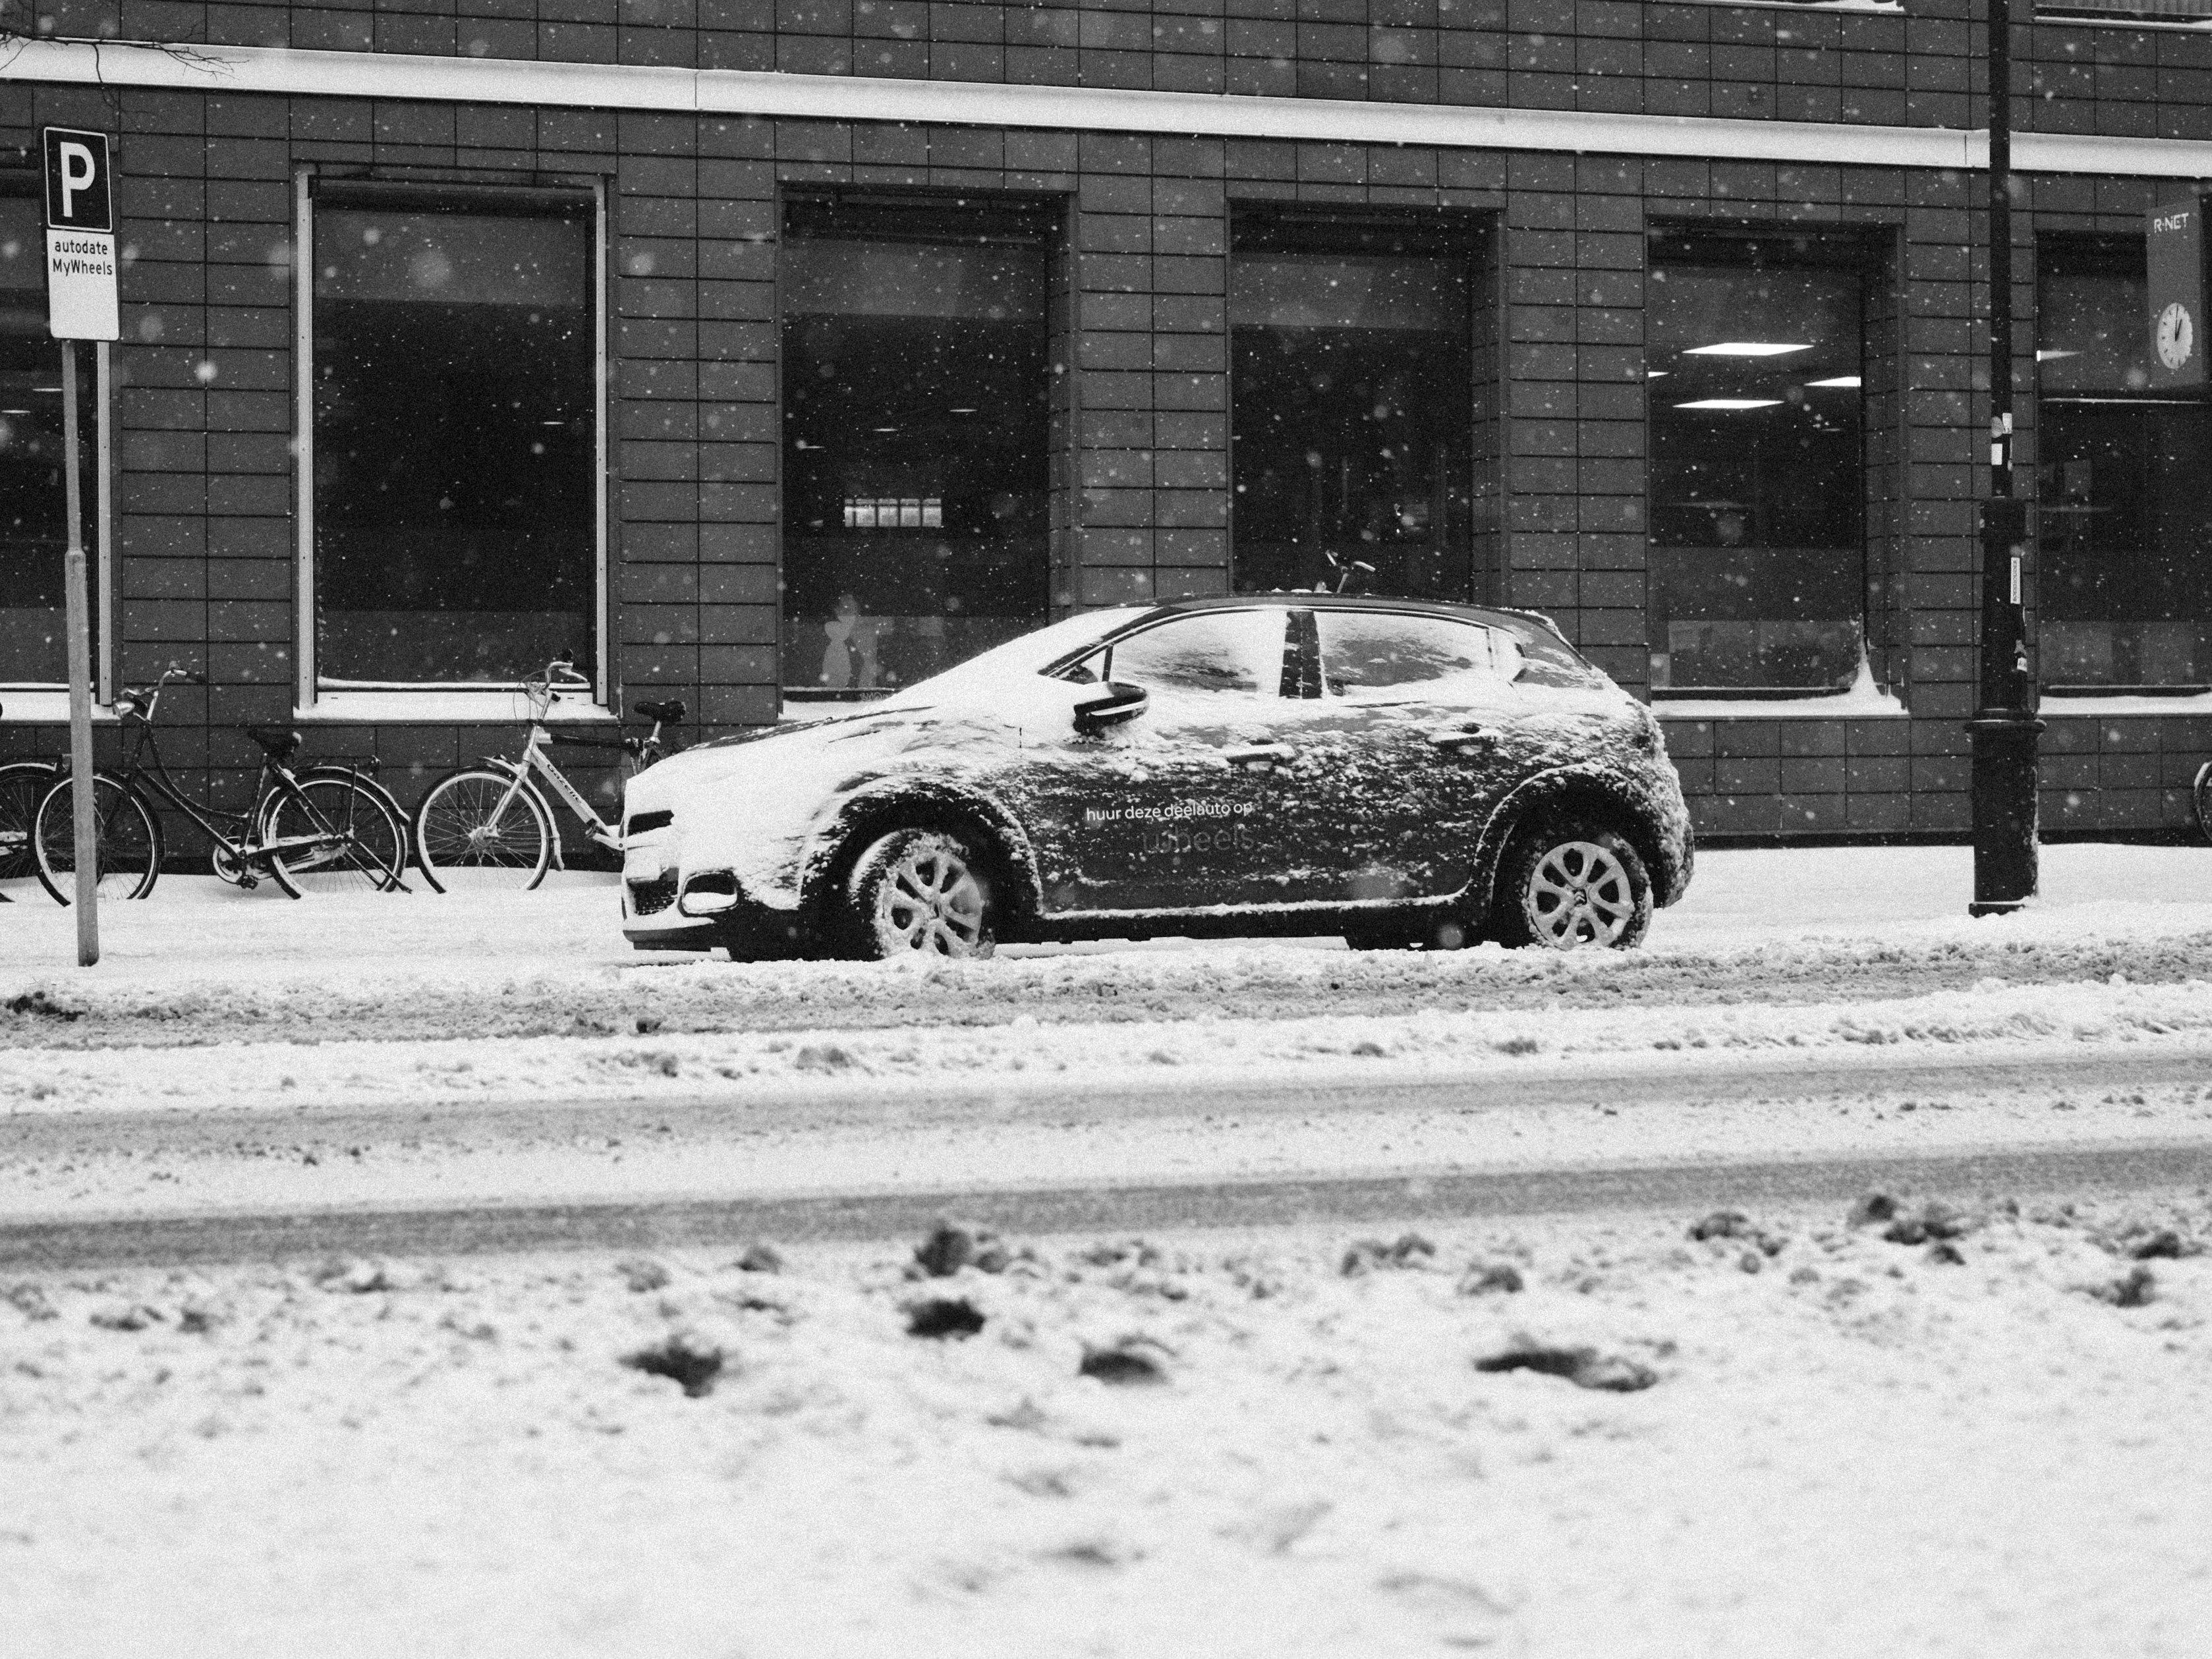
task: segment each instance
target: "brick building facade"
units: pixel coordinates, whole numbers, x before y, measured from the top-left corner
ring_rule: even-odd
[[[603,718],[643,696],[684,698],[704,731],[779,720],[845,686],[811,654],[850,595],[794,605],[806,560],[875,570],[880,524],[919,547],[967,508],[926,487],[846,483],[842,520],[803,534],[793,516],[799,299],[834,312],[847,248],[925,241],[933,221],[950,240],[1009,249],[1002,264],[960,268],[1035,297],[974,312],[1043,343],[1032,438],[1035,485],[1009,485],[975,510],[975,591],[1035,581],[1003,617],[1229,590],[1261,560],[1235,453],[1267,411],[1238,409],[1238,329],[1298,346],[1314,270],[1445,271],[1464,398],[1420,428],[1438,471],[1428,509],[1403,490],[1366,537],[1450,541],[1466,596],[1547,611],[1603,667],[1653,696],[1703,835],[1959,835],[1967,823],[1966,720],[1974,699],[1975,503],[1985,485],[1981,31],[1971,0],[1753,5],[1626,0],[1185,0],[1060,7],[920,0],[447,0],[376,7],[63,1],[0,70],[0,155],[35,159],[46,124],[115,133],[124,339],[103,356],[97,501],[102,696],[174,659],[205,667],[211,684],[171,690],[164,750],[191,781],[242,793],[257,758],[234,727],[293,721],[313,752],[375,750],[404,799],[445,766],[512,742],[519,704],[490,684],[553,616],[575,616]],[[2016,29],[2022,477],[2044,479],[2043,565],[2155,569],[2160,593],[2099,575],[2063,627],[2062,674],[2039,605],[2049,571],[2028,574],[2045,686],[2045,831],[2153,832],[2186,822],[2188,781],[2212,749],[2212,550],[2167,497],[2114,496],[2128,448],[2180,463],[2211,454],[2191,398],[2148,399],[2085,368],[2067,386],[2069,459],[2039,466],[2039,386],[2099,353],[2130,362],[2148,326],[2124,308],[2147,212],[2212,174],[2212,34],[2118,15]],[[571,279],[533,267],[553,327],[580,365],[540,425],[572,447],[482,535],[538,546],[538,518],[574,563],[570,597],[532,612],[520,599],[511,652],[470,662],[383,588],[342,616],[319,583],[370,560],[335,528],[349,499],[318,494],[319,422],[355,418],[329,389],[348,316],[372,344],[406,295],[382,256],[325,262],[315,226],[508,214]],[[1795,304],[1804,293],[1844,294],[1858,368],[1814,380],[1856,400],[1833,420],[1796,392],[1664,404],[1653,379],[1662,338],[1682,347],[1689,274]],[[1762,532],[1759,516],[1803,507],[1796,483],[1713,484],[1714,447],[1668,410],[1773,407],[1850,470],[1825,529]],[[1769,617],[1730,619],[1726,580],[1754,588],[1762,536],[1801,562],[1847,544],[1857,599],[1822,610],[1783,578]],[[0,754],[52,753],[64,700],[27,646],[0,672]],[[882,647],[937,652],[961,636],[957,605],[902,599]],[[450,422],[481,377],[426,373],[415,404]],[[2052,346],[2038,301],[2058,295],[2101,343]],[[1714,528],[1707,552],[1681,553],[1660,521]],[[34,634],[41,604],[0,597],[0,619]],[[1662,616],[1656,570],[1692,571]],[[815,236],[834,254],[799,269],[798,243]]]

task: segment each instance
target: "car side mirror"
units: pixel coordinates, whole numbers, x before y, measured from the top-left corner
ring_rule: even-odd
[[[1110,681],[1085,689],[1075,703],[1073,718],[1074,728],[1079,734],[1091,735],[1140,717],[1148,708],[1149,696],[1145,688],[1127,683]]]

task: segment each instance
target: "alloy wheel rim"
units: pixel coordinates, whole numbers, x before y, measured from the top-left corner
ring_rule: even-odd
[[[981,943],[985,903],[981,886],[963,860],[940,848],[923,847],[909,851],[894,866],[880,890],[876,910],[877,933],[889,949],[927,952],[949,957],[977,955]]]
[[[1529,879],[1528,911],[1540,937],[1556,948],[1572,949],[1586,943],[1613,945],[1625,934],[1634,918],[1636,905],[1632,884],[1624,863],[1603,845],[1574,840],[1551,848],[1538,862]]]

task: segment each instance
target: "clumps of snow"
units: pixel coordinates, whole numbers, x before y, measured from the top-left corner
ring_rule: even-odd
[[[55,1001],[45,988],[39,988],[8,999],[3,1005],[9,1012],[20,1016],[74,1022],[82,1018],[85,1011],[81,1007],[69,1006]]]
[[[620,1362],[632,1370],[678,1382],[686,1398],[701,1399],[711,1393],[725,1366],[725,1355],[720,1347],[698,1343],[681,1333],[672,1333],[659,1343],[624,1355]]]
[[[412,1287],[416,1275],[384,1261],[345,1258],[331,1258],[316,1267],[313,1276],[317,1287],[325,1291],[360,1294]]]
[[[649,1258],[629,1258],[617,1262],[613,1270],[632,1293],[643,1293],[663,1289],[671,1283],[671,1273],[664,1265]]]
[[[966,1297],[932,1297],[916,1299],[905,1306],[908,1335],[928,1340],[963,1339],[979,1334],[986,1326],[986,1316]]]
[[[738,1271],[750,1273],[781,1273],[786,1265],[784,1255],[774,1244],[766,1241],[756,1241],[736,1259],[733,1265]]]
[[[1875,1189],[1856,1200],[1845,1220],[1853,1229],[1883,1224],[1882,1240],[1893,1244],[1917,1246],[1934,1241],[1940,1245],[1965,1236],[1979,1224],[1979,1218],[1938,1199],[1925,1200],[1916,1210],[1888,1194]],[[1931,1254],[1931,1259],[1944,1262],[1963,1260],[1954,1248],[1948,1255]]]
[[[2123,1309],[2142,1308],[2155,1300],[2157,1277],[2148,1266],[2139,1263],[2118,1279],[2088,1287],[2088,1293],[2097,1299]]]
[[[163,1322],[166,1316],[157,1309],[143,1303],[118,1302],[94,1309],[89,1316],[89,1322],[100,1328],[126,1333],[141,1331],[154,1324]]]
[[[1475,1297],[1494,1294],[1516,1294],[1525,1290],[1525,1281],[1519,1269],[1510,1263],[1478,1261],[1470,1264],[1459,1279],[1456,1288],[1460,1295]]]
[[[1139,1338],[1128,1338],[1108,1346],[1086,1347],[1078,1368],[1079,1375],[1112,1386],[1151,1385],[1164,1384],[1170,1380],[1164,1360],[1167,1352],[1161,1345]]]
[[[13,1308],[27,1322],[37,1322],[51,1320],[58,1316],[40,1285],[27,1281],[9,1287],[0,1299]]]
[[[1635,1393],[1651,1387],[1658,1380],[1656,1373],[1639,1362],[1620,1354],[1602,1354],[1590,1346],[1562,1347],[1546,1346],[1522,1334],[1504,1350],[1474,1361],[1476,1371],[1491,1374],[1523,1370],[1564,1378],[1579,1388],[1613,1393]]]
[[[985,1273],[1002,1273],[1017,1258],[1016,1250],[988,1228],[951,1221],[941,1221],[914,1251],[914,1261],[908,1270],[909,1277],[952,1277],[969,1267]]]
[[[1436,1252],[1434,1244],[1418,1232],[1408,1231],[1392,1243],[1370,1238],[1354,1241],[1341,1257],[1339,1271],[1345,1277],[1379,1270],[1431,1267]]]

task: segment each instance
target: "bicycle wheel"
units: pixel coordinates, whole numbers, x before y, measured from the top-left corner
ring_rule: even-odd
[[[399,875],[404,878],[407,862],[412,853],[408,837],[409,817],[394,795],[377,778],[364,771],[349,766],[326,763],[308,766],[296,775],[302,779],[312,776],[328,776],[350,780],[356,786],[369,793],[388,811],[392,820],[401,826],[403,845]]]
[[[94,793],[96,893],[100,899],[143,897],[153,889],[160,872],[163,848],[157,818],[136,789],[107,774],[96,774]],[[33,837],[40,879],[50,895],[64,905],[73,902],[76,875],[74,778],[60,777],[40,800],[33,819]]]
[[[312,773],[270,794],[263,808],[259,830],[267,866],[279,886],[291,896],[389,890],[398,884],[405,854],[404,829],[394,813],[356,777],[342,773]]]
[[[38,803],[58,774],[51,763],[24,760],[0,764],[0,882],[27,881],[36,874],[37,862],[33,836],[33,825]]]
[[[541,883],[550,860],[555,832],[548,808],[529,783],[490,768],[465,768],[447,775],[431,787],[416,809],[413,827],[416,858],[426,878],[437,890],[529,890]]]

